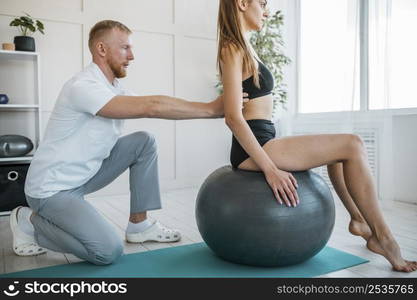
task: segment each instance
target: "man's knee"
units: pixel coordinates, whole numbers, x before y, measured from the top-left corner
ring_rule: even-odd
[[[141,132],[136,132],[133,134],[138,142],[139,142],[141,146],[143,142],[148,151],[156,152],[157,150],[157,146],[156,141],[154,135],[148,132],[144,131],[139,131]]]
[[[111,243],[104,244],[102,249],[93,250],[91,254],[91,258],[90,262],[91,262],[97,265],[106,265],[111,264],[117,260],[117,259],[123,255],[123,245],[121,241],[115,241]]]

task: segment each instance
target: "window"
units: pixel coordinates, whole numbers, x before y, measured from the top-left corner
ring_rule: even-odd
[[[299,112],[306,113],[352,110],[358,110],[360,102],[359,95],[359,64],[358,21],[356,1],[348,0],[301,0],[300,49],[299,57],[300,61],[299,86]]]
[[[407,108],[417,107],[417,91],[415,87],[417,78],[416,74],[417,70],[417,39],[415,34],[417,30],[417,1],[413,0],[371,0],[369,4],[369,56],[370,60],[369,77],[369,109]]]
[[[417,0],[300,0],[299,73],[299,95],[298,112],[303,113],[349,111],[417,107],[417,89],[414,88],[416,79],[414,74],[417,70],[417,39],[414,34],[417,29]],[[360,54],[360,39],[362,33],[363,38],[368,37],[363,46],[362,58]],[[361,95],[361,88],[367,92]],[[368,60],[366,65],[365,54]],[[361,13],[363,17],[360,23]]]

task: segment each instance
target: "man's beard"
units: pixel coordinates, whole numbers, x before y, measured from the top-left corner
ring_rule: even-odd
[[[119,65],[117,64],[112,60],[111,59],[108,63],[113,73],[116,78],[122,78],[126,77],[127,74],[125,69],[124,69],[123,65]]]

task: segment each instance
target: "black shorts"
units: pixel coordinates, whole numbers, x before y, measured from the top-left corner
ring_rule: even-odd
[[[260,145],[262,146],[272,139],[275,138],[276,132],[274,124],[269,120],[257,119],[252,120],[247,120],[248,124],[255,136]],[[249,156],[239,143],[235,137],[233,136],[230,156],[230,160],[233,167],[236,168],[244,161],[249,157]]]

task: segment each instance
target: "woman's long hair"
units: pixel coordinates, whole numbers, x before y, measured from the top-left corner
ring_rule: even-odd
[[[217,65],[221,78],[222,76],[221,61],[222,59],[221,54],[223,48],[233,46],[243,52],[243,71],[253,75],[255,85],[259,88],[259,77],[254,60],[254,57],[250,50],[248,43],[244,37],[238,13],[238,7],[236,1],[240,0],[220,0],[219,7],[217,30],[218,46],[217,61]],[[248,0],[246,1],[250,2],[253,0]]]

